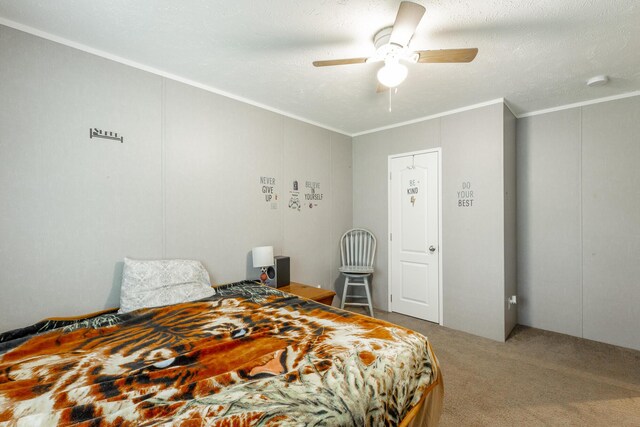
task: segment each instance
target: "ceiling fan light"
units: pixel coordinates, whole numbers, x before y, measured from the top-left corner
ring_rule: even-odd
[[[378,81],[383,85],[389,88],[393,88],[397,86],[403,82],[407,78],[408,71],[407,67],[397,62],[386,62],[384,66],[378,71],[377,76]]]

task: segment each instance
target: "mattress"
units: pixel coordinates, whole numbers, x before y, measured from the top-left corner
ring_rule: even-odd
[[[436,359],[426,338],[418,333],[383,321],[333,308],[252,282],[245,281],[216,288],[216,294],[203,300],[118,314],[111,312],[71,319],[51,319],[0,335],[0,425],[154,425],[217,426],[264,425],[305,426],[310,425],[349,426],[428,425],[437,423],[442,402],[442,381]]]

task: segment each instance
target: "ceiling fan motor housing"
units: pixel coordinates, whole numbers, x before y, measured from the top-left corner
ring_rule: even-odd
[[[373,39],[376,50],[380,49],[383,46],[389,44],[390,39],[393,28],[394,27],[390,26],[382,29],[375,34]]]
[[[413,63],[417,62],[419,55],[413,52],[406,47],[394,43],[390,43],[390,40],[393,27],[386,27],[376,33],[373,40],[376,49],[376,53],[374,57],[368,59],[367,62],[374,62],[390,60],[398,61],[401,59]]]

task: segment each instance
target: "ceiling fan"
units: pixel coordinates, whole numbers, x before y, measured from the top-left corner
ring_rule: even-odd
[[[407,67],[399,61],[405,61],[411,63],[465,63],[470,62],[477,56],[478,48],[431,50],[412,50],[408,46],[425,12],[424,6],[408,1],[402,1],[393,26],[384,28],[376,33],[373,40],[376,51],[374,56],[367,57],[317,61],[312,62],[315,67],[320,67],[364,63],[380,62],[384,61],[385,65],[378,70],[377,77],[379,82],[383,87],[378,86],[378,92],[396,87],[404,81],[408,73]]]

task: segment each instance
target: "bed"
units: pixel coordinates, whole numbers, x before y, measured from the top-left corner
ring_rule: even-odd
[[[409,426],[436,425],[441,412],[443,385],[437,361],[427,339],[420,334],[386,322],[323,305],[250,281],[219,286],[213,296],[196,301],[142,309],[120,314],[110,311],[78,318],[45,320],[28,327],[0,334],[0,425],[141,425],[240,426],[244,425]]]

